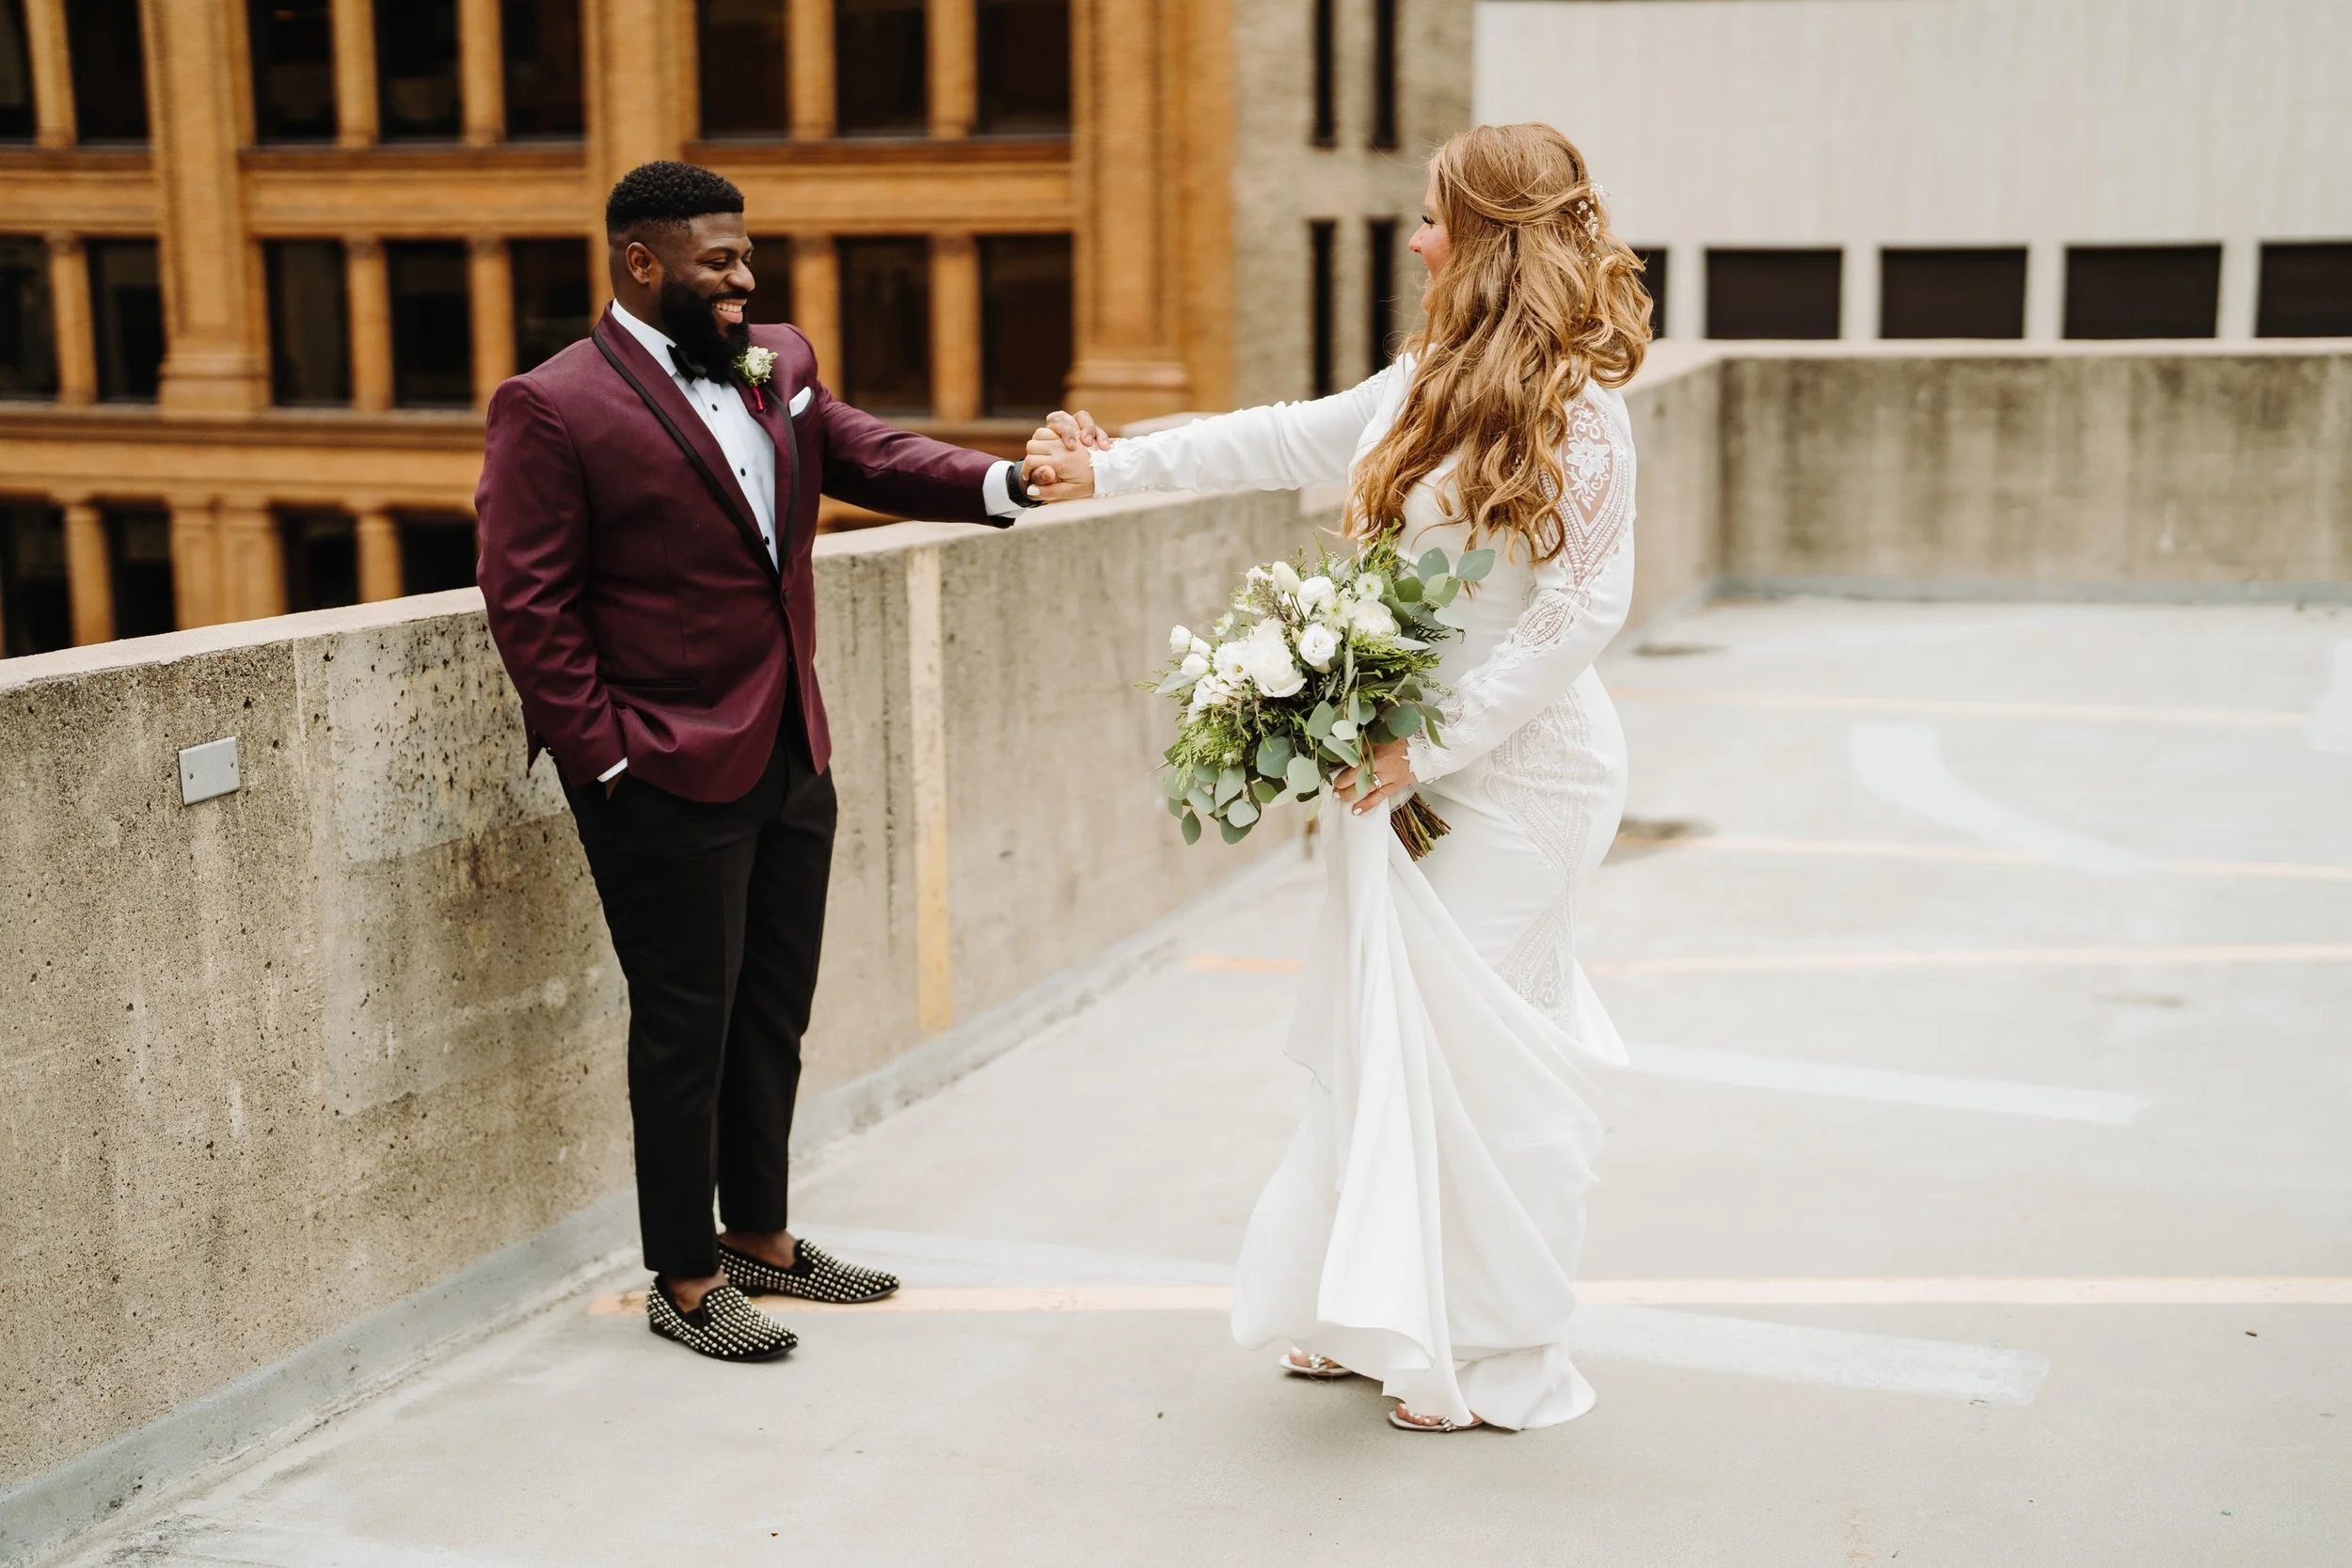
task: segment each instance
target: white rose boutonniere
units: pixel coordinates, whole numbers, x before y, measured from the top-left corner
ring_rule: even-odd
[[[764,402],[760,390],[771,378],[777,356],[776,352],[754,345],[746,349],[735,363],[735,369],[747,387],[752,389],[755,407],[764,412]]]

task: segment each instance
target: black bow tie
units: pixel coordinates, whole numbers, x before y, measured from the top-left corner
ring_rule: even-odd
[[[671,351],[674,366],[680,374],[691,380],[715,381],[720,379],[711,373],[709,369],[690,356],[683,348],[674,345]]]

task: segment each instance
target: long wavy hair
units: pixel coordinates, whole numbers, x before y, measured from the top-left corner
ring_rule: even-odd
[[[1640,260],[1613,231],[1603,198],[1576,146],[1549,125],[1531,123],[1474,128],[1450,138],[1431,159],[1438,215],[1447,230],[1450,257],[1426,288],[1423,323],[1404,346],[1414,361],[1410,384],[1395,422],[1358,467],[1351,488],[1347,532],[1359,536],[1379,532],[1401,520],[1407,491],[1456,453],[1455,494],[1446,501],[1452,521],[1468,520],[1475,539],[1501,537],[1515,556],[1523,544],[1532,562],[1548,562],[1565,546],[1565,528],[1553,508],[1564,483],[1559,453],[1565,440],[1569,405],[1589,383],[1621,388],[1641,366],[1650,337],[1650,302]]]

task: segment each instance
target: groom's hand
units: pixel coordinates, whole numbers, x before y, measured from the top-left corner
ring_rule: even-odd
[[[1082,499],[1094,493],[1092,451],[1109,446],[1109,438],[1089,416],[1057,411],[1030,437],[1022,479],[1033,498],[1049,502]]]

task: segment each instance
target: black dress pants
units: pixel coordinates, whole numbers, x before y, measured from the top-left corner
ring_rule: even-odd
[[[664,1276],[699,1277],[719,1273],[711,1208],[714,1184],[726,1226],[766,1233],[787,1227],[787,1148],[819,952],[837,809],[832,780],[813,768],[800,725],[788,717],[773,756],[759,783],[739,801],[712,804],[687,800],[624,774],[609,800],[600,784],[567,792],[628,990],[630,1011],[628,1066],[641,1225],[646,1265]]]

